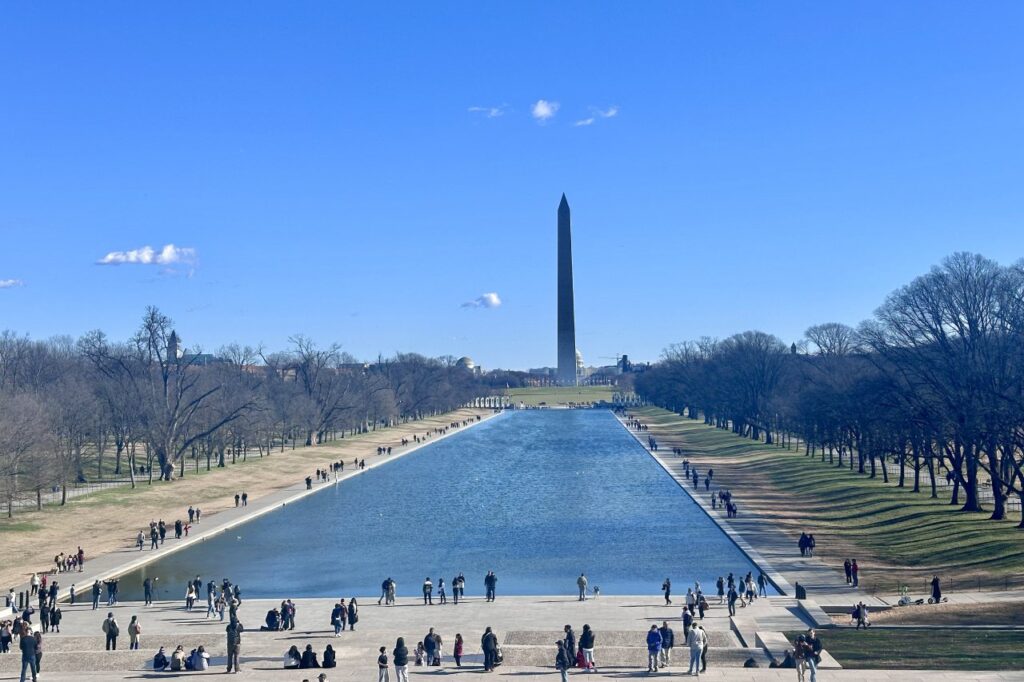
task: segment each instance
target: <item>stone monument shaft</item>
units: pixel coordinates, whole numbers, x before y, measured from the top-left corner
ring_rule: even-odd
[[[557,313],[558,348],[558,365],[557,372],[559,384],[576,385],[577,380],[572,261],[570,209],[564,193],[558,208],[558,254],[557,258],[558,272]]]

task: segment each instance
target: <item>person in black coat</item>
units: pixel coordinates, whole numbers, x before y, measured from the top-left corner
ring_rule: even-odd
[[[312,645],[307,644],[303,653],[302,654],[299,667],[304,669],[313,668],[320,668],[316,653],[312,649]]]
[[[328,643],[322,657],[322,668],[332,668],[336,667],[336,653],[332,646]]]
[[[557,649],[555,664],[556,669],[560,672],[562,682],[568,682],[567,671],[570,666],[569,658],[565,649],[565,642],[560,640],[556,641]]]
[[[565,651],[571,663],[570,667],[574,666],[576,661],[576,637],[571,625],[567,624],[564,628],[565,636],[564,640],[565,646]]]
[[[484,671],[493,671],[496,664],[498,645],[498,640],[491,627],[487,626],[481,640],[481,645],[484,655]]]

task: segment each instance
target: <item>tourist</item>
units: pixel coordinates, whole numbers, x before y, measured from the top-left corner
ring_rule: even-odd
[[[40,585],[40,579],[37,573],[32,573],[30,580],[30,596],[34,596],[38,593]]]
[[[144,531],[140,530],[137,535],[136,540],[136,544],[139,551],[142,551],[144,548],[145,537],[143,532]]]
[[[377,659],[378,669],[378,682],[389,682],[388,658],[386,652],[386,647],[382,646],[379,649],[379,655]]]
[[[765,575],[763,571],[759,571],[759,574],[757,579],[758,591],[758,596],[763,596],[767,597],[767,592],[766,590],[768,582],[767,576]]]
[[[185,596],[185,610],[191,612],[197,597],[196,590],[194,584],[190,582],[187,586]]]
[[[684,608],[681,615],[681,619],[683,628],[683,642],[686,643],[688,639],[690,630],[693,623],[693,617],[690,613],[689,610]]]
[[[703,636],[703,641],[704,641],[700,656],[700,672],[703,673],[706,671],[707,657],[709,646],[709,637],[701,624],[695,625],[701,632]]]
[[[209,667],[209,655],[205,650],[205,646],[201,645],[190,655],[191,670],[196,671],[206,671]]]
[[[487,626],[481,640],[481,645],[484,656],[484,671],[489,673],[493,671],[497,661],[498,643],[497,637],[490,626]]]
[[[187,512],[188,514],[189,519],[189,523],[194,523],[196,519],[195,518],[195,511],[194,506],[190,505]]]
[[[580,650],[583,654],[584,660],[586,667],[589,671],[595,671],[596,667],[594,658],[595,638],[595,633],[588,624],[584,624],[582,632],[580,636],[579,643]]]
[[[23,625],[19,639],[19,646],[22,656],[21,675],[20,682],[25,682],[26,676],[26,670],[31,670],[33,682],[38,681],[39,663],[37,656],[40,641],[30,634],[28,628]]]
[[[241,496],[242,506],[247,506],[248,496],[247,492],[243,491]]]
[[[321,667],[326,668],[333,668],[337,666],[336,657],[336,653],[332,645],[328,644],[324,650],[321,662]]]
[[[442,605],[447,603],[444,578],[439,577],[437,588],[440,602]]]
[[[668,605],[673,604],[670,598],[671,594],[671,581],[667,576],[664,582],[663,581],[662,589],[664,593],[665,604]]]
[[[428,575],[428,577],[425,580],[422,587],[424,605],[433,605],[432,599],[433,585]]]
[[[141,625],[138,620],[137,616],[133,615],[128,626],[128,632],[130,641],[129,650],[139,650],[141,630]]]
[[[933,603],[937,604],[942,601],[942,597],[941,586],[939,577],[936,574],[931,581],[931,599]]]
[[[153,667],[154,671],[163,671],[168,667],[170,662],[165,653],[165,648],[161,646],[158,651],[154,656],[153,661]]]
[[[807,542],[807,554],[809,557],[813,557],[813,553],[815,549],[816,545],[816,541],[813,533],[808,535]]]
[[[378,605],[381,605],[387,598],[389,585],[392,579],[389,577],[382,582],[381,587],[382,592],[380,597],[378,601]]]
[[[463,654],[464,642],[461,634],[457,632],[453,648],[453,657],[457,667],[461,667],[461,659]]]
[[[856,559],[854,558],[851,562],[851,570],[852,584],[855,588],[859,586],[859,567]]]
[[[856,629],[858,630],[862,627],[867,628],[870,624],[868,616],[868,608],[863,602],[859,602],[854,609],[854,615],[856,622]]]
[[[300,666],[302,657],[298,649],[294,644],[284,653],[283,666],[286,669],[296,669]]]
[[[336,603],[331,613],[330,620],[332,627],[333,625],[335,637],[340,637],[340,633],[342,628],[341,614],[343,610],[340,603]],[[270,624],[268,620],[268,629]]]
[[[851,562],[848,557],[844,562],[844,571],[847,585],[852,585],[852,566]]]
[[[227,673],[236,673],[240,672],[240,667],[239,663],[242,634],[244,631],[244,627],[240,621],[233,619],[229,623],[226,629],[227,659]]]
[[[735,604],[738,598],[738,594],[734,587],[730,587],[728,594],[728,611],[730,616],[736,616],[736,611]]]
[[[576,637],[571,625],[567,624],[564,627],[565,638],[564,639],[566,653],[570,661],[575,663],[576,657]]]
[[[662,637],[656,625],[651,625],[646,638],[648,657],[648,667],[647,672],[657,672],[662,644]]]
[[[8,620],[0,621],[0,653],[8,653],[13,639],[12,623]]]
[[[586,601],[586,590],[588,581],[584,573],[581,573],[579,577],[576,582],[579,590],[579,594],[578,601]]]
[[[687,642],[690,652],[690,662],[688,674],[699,676],[701,656],[703,652],[704,647],[707,643],[707,637],[703,630],[699,625],[691,628],[687,638]]]
[[[667,621],[663,621],[663,626],[658,630],[662,637],[661,664],[664,667],[668,667],[671,662],[671,651],[674,645],[674,632],[668,625]]]
[[[116,650],[116,641],[119,634],[119,627],[114,616],[113,612],[109,612],[107,617],[104,621],[101,628],[105,635],[106,646],[106,650]]]
[[[806,532],[802,532],[798,541],[798,547],[800,551],[801,556],[807,556],[808,538]]]
[[[349,630],[354,632],[354,627],[358,619],[358,606],[355,597],[350,598],[347,610]]]
[[[196,524],[200,523],[201,517],[201,513],[202,513],[200,508],[196,507],[195,512],[195,522]]]
[[[692,616],[695,613],[696,603],[696,598],[692,588],[687,588],[687,592],[685,598],[686,608]]]
[[[319,662],[317,658],[317,654],[313,651],[311,644],[307,644],[301,656],[299,667],[303,669],[320,668]]]
[[[408,682],[408,651],[403,637],[398,637],[396,643],[395,647],[392,652],[392,662],[395,668],[396,676],[396,682]]]
[[[719,576],[716,581],[716,585],[717,593],[719,600],[719,604],[724,603],[725,595],[725,585],[723,577]]]
[[[94,610],[98,609],[98,606],[101,593],[101,582],[97,579],[94,583],[91,590],[92,596],[92,609]]]
[[[171,671],[179,672],[186,669],[186,656],[182,645],[178,645],[172,654],[169,667]]]
[[[434,628],[430,627],[422,643],[425,662],[425,665],[432,666],[436,664],[434,662],[437,657],[437,640],[434,632]]]
[[[556,669],[560,672],[561,680],[563,682],[568,682],[567,670],[570,666],[570,660],[565,648],[564,642],[561,639],[556,642],[557,649],[555,665]]]
[[[488,571],[484,581],[486,594],[486,601],[491,602],[495,601],[496,584],[497,578],[493,571]]]
[[[394,580],[389,578],[389,583],[388,587],[386,604],[394,605],[395,603],[397,584]]]
[[[806,660],[811,673],[810,682],[816,682],[816,677],[817,667],[820,662],[820,654],[822,650],[822,645],[820,639],[818,638],[814,629],[808,629],[806,640],[809,648],[809,654]]]
[[[794,645],[793,656],[798,678],[798,682],[804,682],[807,668],[807,658],[809,647],[807,644],[805,635],[801,634],[797,638]]]

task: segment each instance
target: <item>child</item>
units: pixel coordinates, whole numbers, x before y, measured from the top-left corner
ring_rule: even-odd
[[[415,659],[414,666],[423,666],[425,658],[425,650],[423,642],[418,642],[415,652]]]
[[[388,658],[386,652],[386,647],[383,646],[379,648],[379,655],[377,660],[378,666],[378,682],[389,682]]]

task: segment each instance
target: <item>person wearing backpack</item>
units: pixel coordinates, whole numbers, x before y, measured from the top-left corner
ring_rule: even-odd
[[[101,628],[106,637],[106,650],[116,650],[116,641],[119,634],[119,627],[112,612],[108,612],[108,617],[102,624]]]

